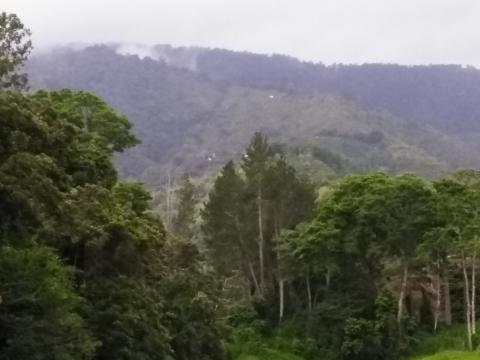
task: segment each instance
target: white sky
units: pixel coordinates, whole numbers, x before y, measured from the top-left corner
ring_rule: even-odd
[[[179,46],[195,45],[267,53],[280,53],[292,55],[302,59],[332,63],[392,62],[405,64],[434,63],[447,63],[468,64],[480,67],[480,0],[169,0],[0,0],[0,10],[17,13],[34,34],[33,39],[37,48],[73,42],[130,42],[148,44],[167,43]]]

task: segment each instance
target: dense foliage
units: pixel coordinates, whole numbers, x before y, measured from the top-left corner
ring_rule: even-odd
[[[205,243],[210,253],[212,261],[218,272],[227,277],[232,276],[239,272],[249,280],[251,294],[268,303],[272,298],[283,296],[277,291],[283,292],[283,282],[278,265],[280,235],[281,229],[290,229],[309,216],[314,200],[313,186],[297,177],[294,169],[286,163],[283,157],[275,157],[264,135],[257,133],[253,138],[240,164],[240,169],[236,169],[233,162],[227,163],[216,180],[203,212],[203,231]]]
[[[216,300],[215,279],[204,270],[198,252],[190,245],[169,242],[161,222],[149,209],[150,194],[139,184],[119,182],[111,159],[113,153],[135,144],[137,140],[129,132],[131,126],[126,118],[116,113],[101,100],[91,94],[66,90],[59,92],[38,92],[29,96],[0,90],[0,240],[0,290],[2,298],[0,309],[0,357],[7,359],[27,359],[191,359],[193,355],[203,359],[220,359],[224,357],[215,316]]]

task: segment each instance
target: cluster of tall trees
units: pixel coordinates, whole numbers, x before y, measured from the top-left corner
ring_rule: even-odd
[[[472,350],[475,346],[477,252],[479,244],[478,211],[480,207],[480,174],[473,170],[459,171],[443,179],[429,181],[412,174],[394,176],[381,173],[347,176],[331,182],[317,190],[306,180],[300,177],[280,153],[269,145],[265,136],[257,132],[253,137],[242,158],[237,164],[231,161],[225,165],[216,179],[201,213],[201,239],[218,277],[230,282],[239,282],[239,277],[246,281],[243,295],[261,307],[259,317],[275,324],[292,320],[303,327],[302,334],[316,339],[317,352],[352,359],[395,359],[409,348],[408,339],[420,328],[435,332],[439,328],[457,322],[466,322],[466,347]],[[181,194],[191,203],[193,187],[188,179],[184,179]]]
[[[454,322],[464,322],[466,327],[465,346],[471,350],[475,348],[476,320],[476,294],[478,254],[480,243],[478,220],[480,205],[480,174],[473,170],[459,171],[443,179],[429,181],[412,174],[394,176],[381,173],[347,176],[329,183],[314,193],[311,185],[300,178],[281,156],[274,155],[264,136],[256,133],[239,164],[227,163],[217,178],[203,210],[203,236],[210,259],[218,274],[226,279],[241,275],[249,283],[248,294],[265,305],[261,317],[281,321],[295,321],[304,336],[316,338],[317,354],[350,359],[396,359],[410,347],[409,339],[420,329],[435,331]]]
[[[382,173],[348,176],[324,188],[315,211],[314,219],[301,225],[284,237],[283,251],[293,282],[306,278],[304,308],[319,322],[330,316],[343,318],[337,339],[343,339],[342,348],[347,356],[369,359],[395,358],[398,354],[394,351],[384,354],[384,336],[394,334],[390,340],[398,340],[395,346],[400,352],[402,338],[411,333],[413,323],[436,331],[440,324],[451,325],[453,320],[466,323],[466,348],[474,348],[476,291],[477,255],[479,243],[478,212],[480,208],[480,177],[477,171],[459,171],[446,179],[430,182],[413,175],[388,176]],[[464,296],[455,292],[456,301],[464,302],[463,311],[452,313],[451,284],[459,285],[457,279],[463,279]],[[380,325],[378,301],[390,303],[390,308],[382,310]],[[357,330],[355,342],[351,339],[352,327]],[[332,311],[332,315],[326,315],[325,309]],[[384,324],[386,311],[389,320]]]
[[[306,220],[311,213],[315,198],[314,188],[307,180],[301,179],[281,155],[275,155],[265,136],[257,132],[252,139],[238,166],[231,161],[224,166],[214,185],[202,212],[203,224],[203,238],[212,262],[218,273],[226,277],[241,273],[249,282],[250,288],[246,290],[248,294],[272,304],[278,300],[278,306],[281,318],[284,311],[284,281],[280,266],[280,252],[281,230],[291,229],[300,222]]]

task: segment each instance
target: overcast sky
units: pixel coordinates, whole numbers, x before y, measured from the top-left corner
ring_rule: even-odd
[[[129,42],[149,44],[166,43],[179,46],[196,45],[266,53],[279,53],[292,55],[305,60],[321,61],[325,63],[348,63],[383,62],[409,64],[447,63],[468,64],[480,67],[480,0],[169,0],[0,0],[0,10],[17,13],[23,21],[33,32],[33,39],[37,48],[72,42]]]

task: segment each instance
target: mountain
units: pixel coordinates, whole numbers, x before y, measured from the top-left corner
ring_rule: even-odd
[[[336,65],[326,66],[320,63],[303,62],[291,57],[280,55],[269,56],[221,49],[187,48],[173,48],[167,45],[158,45],[152,48],[152,56],[175,66],[192,70],[204,75],[210,79],[224,84],[265,89],[276,89],[284,91],[302,93],[315,92],[330,93],[353,99],[368,107],[384,109],[398,116],[423,121],[447,131],[465,136],[474,131],[478,133],[480,129],[480,109],[478,102],[480,95],[480,69],[455,65],[413,66],[403,66],[391,64]]]
[[[164,183],[166,174],[176,176],[186,171],[194,175],[202,175],[233,158],[238,158],[254,131],[264,131],[273,142],[277,142],[298,167],[321,177],[352,170],[383,169],[390,172],[413,171],[430,177],[454,168],[480,166],[480,149],[472,139],[477,133],[480,123],[477,119],[480,108],[475,102],[476,91],[480,91],[479,70],[454,67],[407,67],[384,65],[346,66],[327,66],[302,62],[284,56],[268,56],[198,48],[175,48],[164,46],[134,48],[119,44],[76,48],[63,48],[33,56],[27,67],[32,88],[70,88],[92,91],[107,100],[114,108],[130,117],[143,144],[119,156],[119,170],[124,177],[143,180],[152,185]],[[128,54],[141,48],[142,56]]]

